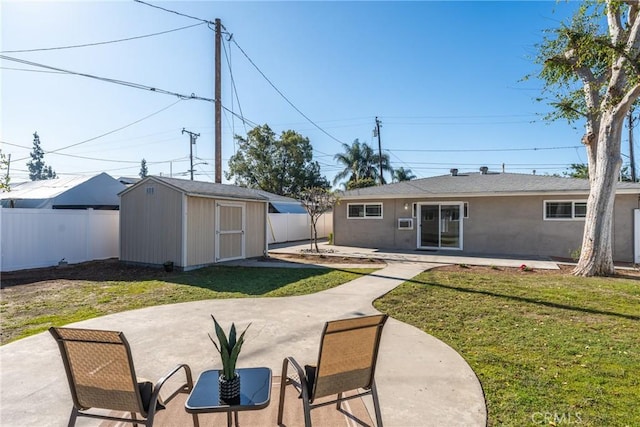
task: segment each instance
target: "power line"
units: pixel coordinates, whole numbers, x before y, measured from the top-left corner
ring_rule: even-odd
[[[239,45],[235,39],[234,39],[232,34],[230,34],[230,39],[236,46],[245,57],[280,96],[296,111],[310,123],[314,126],[319,130],[332,139],[339,143],[343,144],[345,143],[330,134],[316,123],[312,120],[290,101],[275,85],[262,71]]]
[[[395,149],[391,150],[386,148],[385,151],[408,152],[500,152],[523,151],[537,151],[550,150],[573,149],[580,148],[583,146],[567,146],[563,147],[546,147],[524,148],[515,148],[493,149]]]
[[[222,44],[227,62],[229,70],[231,83],[233,92],[238,103],[238,107],[239,109],[240,115],[244,115],[243,114],[236,86],[232,68],[231,61],[231,50],[227,51],[225,44]],[[245,129],[245,133],[248,133],[245,122],[243,124]],[[232,122],[232,128],[235,134],[234,125]],[[233,96],[232,98],[232,110],[233,108]],[[229,38],[228,43],[232,42]],[[234,144],[235,147],[235,141]]]
[[[196,17],[179,12],[148,3],[141,0],[134,0],[134,1],[145,5],[150,7],[155,8],[171,13],[175,14],[195,20],[202,22],[200,23],[215,24],[214,22]]]
[[[440,116],[436,115],[432,116],[384,116],[385,120],[390,119],[447,119],[474,118],[495,118],[518,117],[527,117],[536,116],[536,114],[507,114],[503,115],[471,115],[463,116],[459,115],[449,116]]]
[[[37,70],[20,68],[8,67],[0,67],[0,69],[10,70],[17,71],[36,72],[41,73],[63,74],[67,74],[66,73],[55,71]]]
[[[179,100],[163,108],[148,115],[128,124],[113,130],[97,136],[90,138],[86,140],[53,150],[43,152],[46,154],[60,154],[57,152],[73,147],[92,141],[119,131],[138,123],[162,112],[172,107],[183,100],[180,98]],[[17,161],[25,160],[30,157],[28,157],[17,159]]]
[[[12,50],[0,51],[0,53],[22,53],[43,51],[47,51],[68,49],[88,47],[122,42],[145,38],[161,35],[191,28],[202,25],[206,22],[202,22],[200,23],[191,25],[160,32],[138,36],[121,39],[99,42],[55,47],[44,48],[40,48],[17,50]]]
[[[116,84],[143,90],[169,95],[176,96],[181,99],[189,99],[200,100],[210,102],[214,102],[216,101],[210,98],[200,97],[192,93],[190,96],[153,87],[121,80],[107,78],[85,73],[76,72],[42,64],[16,58],[0,55],[0,59],[16,62],[32,66],[61,72],[69,74],[76,75]]]

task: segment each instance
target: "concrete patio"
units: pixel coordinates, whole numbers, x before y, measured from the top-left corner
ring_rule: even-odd
[[[369,256],[386,259],[387,266],[373,274],[320,293],[298,297],[210,300],[153,307],[110,315],[77,323],[72,326],[124,331],[131,345],[138,375],[156,380],[178,362],[190,364],[196,378],[201,371],[219,366],[218,357],[207,335],[212,330],[211,313],[227,327],[233,320],[240,327],[252,322],[238,366],[266,366],[272,369],[274,375],[280,375],[282,359],[290,354],[303,363],[313,363],[317,355],[319,338],[324,321],[375,312],[372,301],[424,270],[443,264],[433,262],[443,259],[421,259],[419,254],[384,254],[379,251],[369,252]],[[462,357],[446,344],[409,325],[390,319],[384,331],[376,374],[385,426],[485,426],[487,417],[483,392],[477,377]],[[71,406],[71,400],[60,356],[55,342],[47,332],[0,347],[0,376],[1,394],[0,425],[5,426],[66,426]],[[537,268],[557,268],[556,264],[532,261],[487,259],[485,265],[520,265],[525,262]],[[335,253],[345,257],[347,250],[353,255],[368,253],[356,248],[335,248]],[[77,425],[96,425],[95,421],[83,420]],[[291,253],[299,250],[295,246],[285,249]],[[266,421],[275,426],[275,419]]]

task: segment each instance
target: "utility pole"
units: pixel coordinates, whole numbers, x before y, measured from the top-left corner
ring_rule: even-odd
[[[215,19],[215,101],[215,183],[221,183],[221,124],[221,23],[220,19]]]
[[[634,155],[633,132],[634,123],[635,121],[633,117],[633,108],[631,108],[628,115],[628,120],[629,142],[629,154],[630,160],[631,178],[633,183],[637,182],[636,176],[636,172]]]
[[[381,140],[380,129],[381,121],[376,116],[375,120],[376,124],[376,129],[375,133],[376,133],[378,139],[379,153],[379,184],[382,185],[383,183],[383,162],[381,146]]]
[[[196,140],[200,135],[193,132],[189,131],[184,128],[182,130],[182,134],[187,133],[189,134],[190,138],[190,145],[189,143],[190,149],[190,178],[193,182],[194,178],[193,155],[193,145],[195,145],[196,141]]]

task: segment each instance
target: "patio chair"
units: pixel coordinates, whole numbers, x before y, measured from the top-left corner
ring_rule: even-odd
[[[49,331],[58,343],[65,369],[73,401],[73,407],[68,425],[74,426],[78,417],[94,418],[152,426],[156,412],[179,393],[189,393],[193,387],[191,371],[187,364],[178,365],[154,384],[136,377],[130,347],[122,332],[99,330],[51,327]],[[160,391],[166,381],[182,369],[187,380],[163,401],[160,397]],[[84,412],[92,408],[126,412],[131,412],[131,418],[120,417]],[[143,420],[138,420],[136,414],[140,414]],[[194,414],[194,425],[198,425]]]
[[[302,401],[306,427],[311,427],[311,410],[336,403],[336,409],[341,410],[341,401],[368,395],[372,396],[377,427],[382,427],[381,412],[374,377],[377,357],[382,330],[388,315],[374,315],[327,322],[324,327],[321,339],[317,364],[313,366],[306,365],[303,369],[292,356],[285,358],[283,362],[277,423],[282,426],[286,386],[293,385],[300,393]],[[336,395],[336,399],[314,403],[319,398]],[[345,392],[357,390],[356,395],[344,396]],[[293,368],[291,375],[288,370],[290,364]]]

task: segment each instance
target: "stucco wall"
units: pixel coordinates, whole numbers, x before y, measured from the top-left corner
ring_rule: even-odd
[[[581,247],[584,220],[543,220],[544,200],[563,200],[586,201],[586,194],[567,197],[522,196],[431,199],[401,199],[389,200],[373,199],[352,201],[356,203],[383,203],[383,219],[347,219],[347,207],[350,201],[344,200],[334,209],[334,242],[339,245],[415,250],[418,246],[419,220],[414,218],[414,230],[398,230],[398,218],[408,218],[413,216],[413,203],[438,203],[467,202],[468,217],[463,220],[463,254],[545,256],[570,257],[572,252]],[[638,207],[638,195],[621,195],[616,198],[614,217],[615,221],[613,243],[615,261],[633,262],[633,209]]]

